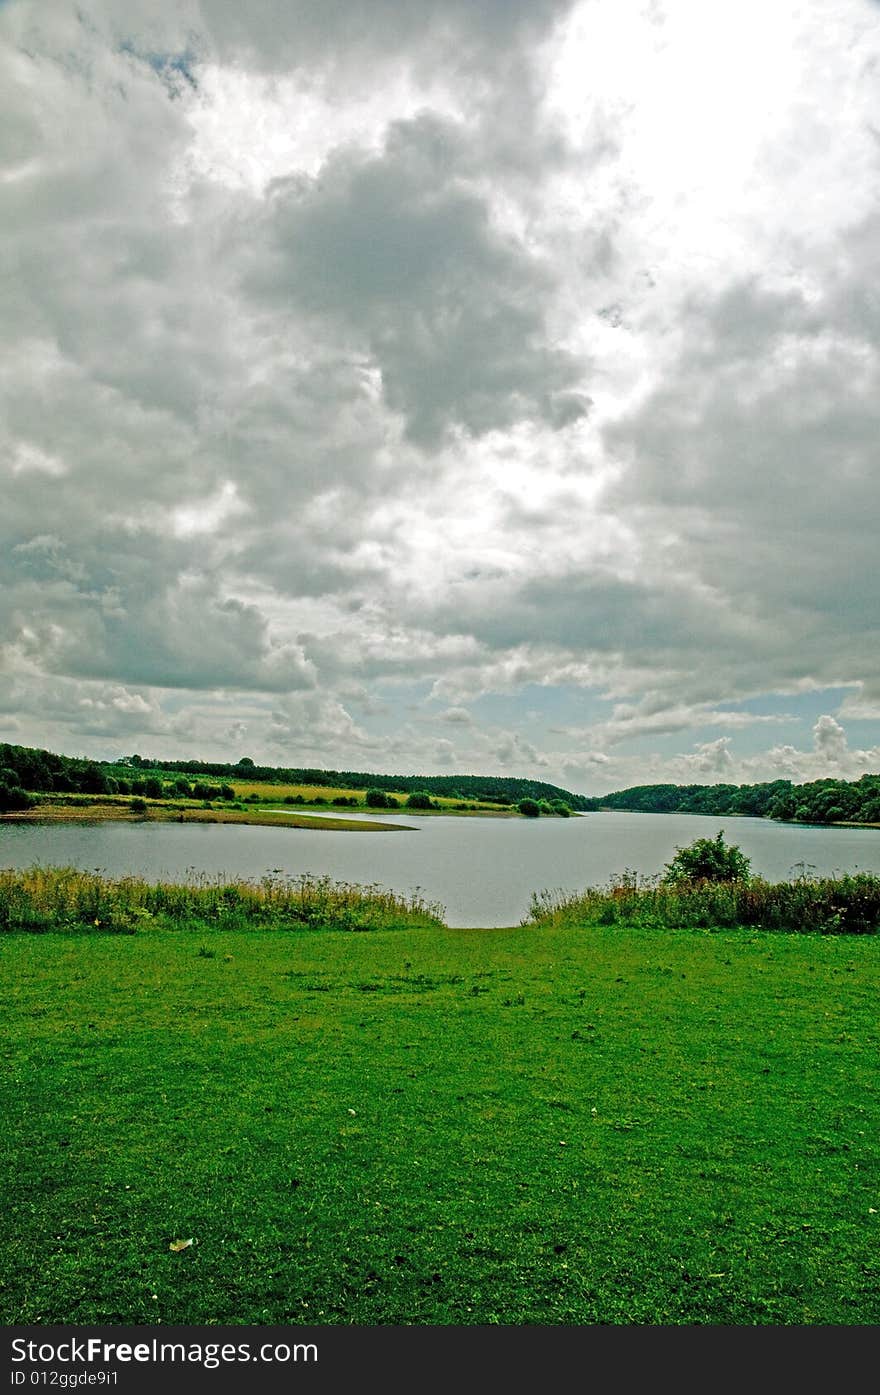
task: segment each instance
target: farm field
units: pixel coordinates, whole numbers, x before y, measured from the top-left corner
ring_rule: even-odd
[[[334,930],[222,929],[183,919],[134,934],[7,933],[0,937],[3,1241],[0,1251],[0,1319],[7,1324],[591,1324],[854,1325],[880,1322],[880,1154],[876,938],[570,925],[474,931],[407,927],[359,934]]]

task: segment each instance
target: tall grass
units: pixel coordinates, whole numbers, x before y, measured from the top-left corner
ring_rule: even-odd
[[[258,880],[212,878],[193,872],[183,883],[151,882],[131,876],[114,878],[69,867],[33,867],[26,870],[0,870],[0,931],[42,931],[87,930],[129,934],[156,926],[190,925],[228,929],[270,925],[274,928],[324,928],[366,930],[442,926],[443,906],[423,900],[418,891],[406,897],[377,886],[333,882],[329,877],[267,875]]]
[[[801,877],[791,882],[770,883],[760,878],[729,882],[697,881],[670,885],[657,878],[645,878],[628,869],[602,887],[592,887],[575,894],[546,890],[533,895],[526,923],[538,926],[612,925],[622,924],[656,928],[727,928],[736,926],[800,933],[846,934],[873,934],[880,930],[880,877],[866,872],[830,878]]]

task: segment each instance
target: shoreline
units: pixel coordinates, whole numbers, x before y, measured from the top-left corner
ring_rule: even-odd
[[[97,803],[93,805],[47,805],[28,810],[0,814],[0,823],[30,824],[123,822],[135,824],[159,822],[231,824],[331,831],[380,831],[418,831],[414,826],[377,820],[353,819],[342,816],[298,813],[213,809],[200,809],[177,805],[159,806],[150,805],[146,811],[132,811],[129,805]]]

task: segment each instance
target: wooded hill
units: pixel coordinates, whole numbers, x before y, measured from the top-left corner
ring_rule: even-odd
[[[545,801],[560,800],[574,810],[585,809],[586,799],[549,783],[521,778],[471,775],[397,775],[316,769],[259,766],[246,757],[234,764],[196,760],[164,761],[135,755],[118,761],[94,761],[60,755],[37,748],[0,744],[0,785],[7,790],[17,788],[29,792],[142,793],[157,797],[163,792],[155,787],[164,777],[190,776],[224,782],[237,781],[311,785],[320,787],[426,793],[464,800],[507,805],[526,799]]]
[[[451,798],[508,804],[527,798],[550,801],[560,799],[576,811],[585,808],[586,798],[546,782],[516,777],[461,775],[386,774],[306,768],[259,766],[245,758],[234,764],[197,761],[156,761],[133,756],[129,763],[147,769],[228,780],[246,780],[311,785],[340,788],[411,792],[422,791]]]
[[[815,824],[846,822],[880,824],[880,774],[865,774],[857,781],[850,782],[826,778],[798,785],[786,780],[750,785],[717,784],[713,785],[683,785],[663,784],[636,786],[597,797],[585,799],[582,806],[589,810],[609,809],[669,813],[697,813],[709,815],[744,815]]]

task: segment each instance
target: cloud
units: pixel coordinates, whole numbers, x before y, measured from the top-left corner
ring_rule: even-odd
[[[438,444],[447,428],[458,426],[478,435],[538,414],[563,423],[577,416],[575,399],[564,394],[580,380],[577,360],[549,343],[542,308],[555,287],[551,268],[493,228],[489,202],[456,177],[467,152],[468,131],[428,115],[392,126],[384,152],[376,156],[345,150],[328,158],[317,177],[276,182],[267,211],[268,225],[256,240],[270,251],[247,278],[248,289],[268,303],[319,318],[322,334],[339,334],[376,366],[388,408],[403,415],[407,437],[426,447]]]
[[[745,4],[717,13],[695,3],[491,0],[237,5],[228,0],[111,0],[35,7],[15,0],[0,8],[0,236],[5,265],[0,385],[0,645],[6,726],[34,744],[101,753],[122,740],[160,754],[240,755],[342,766],[530,771],[607,789],[648,779],[764,779],[780,772],[858,771],[880,744],[880,679],[874,598],[878,406],[877,30],[872,11],[857,0],[821,0],[818,8]]]
[[[711,742],[703,743],[698,746],[694,757],[688,758],[692,761],[695,771],[701,774],[724,775],[728,774],[733,770],[735,762],[730,749],[730,738],[723,737]]]
[[[845,730],[832,716],[825,714],[819,718],[813,729],[815,749],[827,762],[837,764],[847,755],[847,740]]]
[[[447,724],[468,726],[473,725],[473,719],[470,713],[465,708],[459,707],[450,707],[441,714],[440,720]]]
[[[545,768],[549,763],[532,744],[515,732],[504,732],[494,749],[494,758],[502,768],[516,767],[523,768]]]

